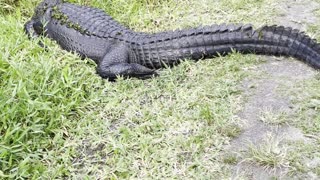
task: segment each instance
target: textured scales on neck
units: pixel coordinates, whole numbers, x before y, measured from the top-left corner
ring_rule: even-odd
[[[84,29],[77,23],[72,22],[67,15],[66,15],[60,11],[57,5],[53,7],[52,6],[52,11],[51,18],[57,20],[62,24],[60,25],[65,25],[69,28],[71,28],[83,34],[85,34],[89,35],[91,34]]]
[[[112,80],[119,76],[144,78],[148,78],[156,75],[155,69],[171,66],[178,64],[181,60],[186,59],[198,60],[227,54],[235,50],[242,53],[251,53],[269,55],[281,55],[294,57],[307,63],[316,69],[320,69],[320,46],[317,42],[298,30],[281,26],[265,26],[255,30],[251,25],[233,24],[222,24],[182,30],[172,31],[151,34],[135,32],[123,26],[115,21],[102,10],[95,8],[71,4],[60,0],[45,0],[36,7],[34,16],[25,25],[25,30],[29,37],[36,37],[44,35],[54,40],[64,49],[68,51],[73,51],[84,57],[92,58],[97,64],[97,71],[100,76]]]

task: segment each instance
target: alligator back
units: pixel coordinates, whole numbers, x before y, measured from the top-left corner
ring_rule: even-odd
[[[102,10],[96,8],[83,6],[68,3],[64,3],[59,5],[53,9],[53,14],[56,14],[61,21],[66,21],[65,23],[71,26],[81,32],[88,35],[106,39],[110,38],[117,39],[121,41],[129,41],[130,39],[135,33],[129,29],[124,26],[113,20],[113,18],[108,15]]]

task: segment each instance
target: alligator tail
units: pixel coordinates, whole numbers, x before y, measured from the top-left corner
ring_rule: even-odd
[[[312,39],[304,33],[298,30],[287,27],[272,25],[274,26],[264,26],[256,30],[255,31],[251,25],[227,25],[224,24],[220,25],[207,26],[195,29],[174,31],[155,34],[149,37],[144,41],[135,49],[139,62],[144,65],[153,68],[157,68],[174,65],[178,63],[183,59],[191,59],[196,60],[228,54],[234,50],[243,53],[249,53],[280,56],[280,55],[293,57],[303,61],[310,65],[316,69],[320,69],[320,44],[315,41],[317,40]]]

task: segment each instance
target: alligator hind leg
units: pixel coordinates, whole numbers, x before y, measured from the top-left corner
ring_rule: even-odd
[[[121,45],[114,48],[107,53],[103,59],[103,60],[98,63],[97,71],[99,75],[103,78],[106,78],[112,81],[116,79],[118,77],[116,76],[131,77],[135,77],[141,79],[145,79],[150,78],[154,75],[158,74],[153,70],[139,64],[133,63],[128,63],[129,59],[129,50],[125,46]]]
[[[119,63],[115,64],[113,64],[109,66],[104,67],[98,66],[97,71],[100,76],[104,78],[107,78],[112,81],[116,79],[118,77],[116,76],[131,77],[135,77],[141,79],[145,79],[150,78],[154,75],[157,75],[157,73],[153,70],[145,67],[139,64]]]

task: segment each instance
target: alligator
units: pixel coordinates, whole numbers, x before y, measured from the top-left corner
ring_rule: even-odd
[[[315,40],[311,38],[303,32],[293,28],[275,25],[267,26],[256,29],[250,24],[221,24],[180,30],[152,33],[136,32],[122,25],[113,19],[102,10],[92,7],[82,6],[66,2],[62,0],[43,0],[36,8],[33,17],[25,25],[25,32],[32,38],[42,36],[50,38],[57,42],[63,49],[77,53],[83,58],[90,58],[94,60],[97,65],[97,73],[103,78],[114,80],[119,76],[128,77],[135,77],[143,79],[152,77],[158,74],[156,70],[161,68],[170,67],[178,64],[185,59],[198,60],[224,55],[235,51],[246,54],[250,53],[266,55],[285,56],[293,57],[302,61],[308,64],[316,69],[320,69],[320,44]]]

